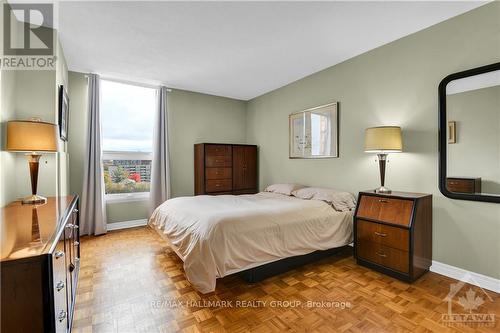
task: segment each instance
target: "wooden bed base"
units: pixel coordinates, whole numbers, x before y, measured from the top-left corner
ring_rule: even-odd
[[[308,254],[290,257],[252,268],[235,274],[239,274],[247,283],[255,283],[276,275],[278,275],[298,267],[320,260],[347,250],[352,251],[350,246],[346,245],[341,247],[324,250],[319,250]]]

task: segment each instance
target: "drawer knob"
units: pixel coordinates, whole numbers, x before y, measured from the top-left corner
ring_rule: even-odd
[[[65,319],[67,314],[66,311],[62,310],[59,312],[58,319],[61,322]]]
[[[385,257],[383,258],[387,257],[387,255],[383,253],[377,252],[376,254],[381,257]]]
[[[216,187],[220,187],[221,185],[220,184],[216,184]]]
[[[65,284],[63,281],[59,281],[56,285],[56,288],[58,292],[62,290],[64,288]]]
[[[376,235],[382,237],[386,237],[387,235],[388,234],[378,232],[374,232],[375,234]]]
[[[56,251],[54,255],[56,259],[62,258],[64,256],[64,252],[60,251]]]
[[[388,203],[389,201],[385,199],[379,199],[379,202],[382,203]]]
[[[74,246],[77,246],[81,244],[77,241],[74,241]]]

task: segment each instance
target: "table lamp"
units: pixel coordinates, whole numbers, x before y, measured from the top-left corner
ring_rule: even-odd
[[[31,152],[26,155],[28,159],[31,179],[31,183],[32,195],[26,197],[22,199],[22,204],[41,204],[46,203],[46,198],[37,195],[37,186],[40,154],[38,152],[57,152],[57,126],[54,124],[43,122],[35,118],[34,120],[24,121],[19,120],[7,122],[7,137],[6,148],[8,151]]]
[[[393,153],[402,152],[402,141],[401,128],[396,126],[383,126],[379,127],[366,128],[365,132],[365,152],[373,153],[377,153],[379,162],[380,175],[381,181],[381,186],[374,191],[377,193],[391,193],[391,190],[385,187],[385,175],[387,156],[388,153]]]

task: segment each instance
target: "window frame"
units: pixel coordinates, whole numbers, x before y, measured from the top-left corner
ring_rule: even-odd
[[[153,156],[152,152],[123,151],[103,151],[101,158],[101,165],[104,160],[148,160],[152,161]],[[149,200],[150,196],[150,191],[146,192],[119,193],[107,194],[106,192],[104,198],[106,203],[119,203],[135,201],[144,201]]]

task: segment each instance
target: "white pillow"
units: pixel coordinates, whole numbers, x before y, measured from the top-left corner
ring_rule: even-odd
[[[311,187],[304,187],[306,188],[299,189],[292,192],[292,195],[302,199],[322,200],[332,205],[334,209],[341,212],[346,211],[354,210],[356,206],[356,200],[354,195],[348,192],[325,188]]]
[[[293,193],[292,192],[300,189],[305,187],[303,185],[295,184],[273,184],[266,187],[265,192],[269,192],[287,195],[289,196]]]

